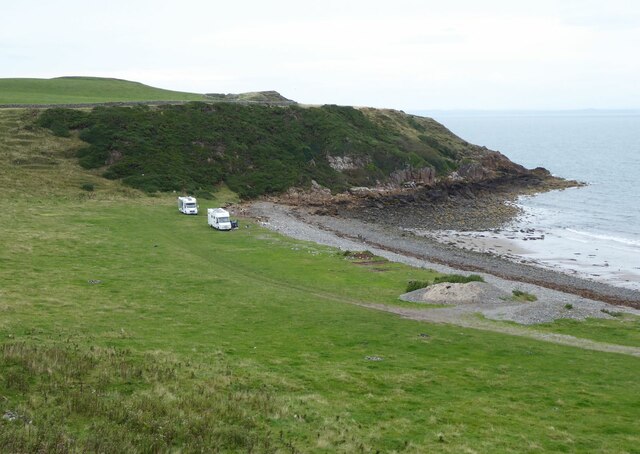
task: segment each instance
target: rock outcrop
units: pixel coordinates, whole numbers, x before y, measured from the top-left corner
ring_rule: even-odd
[[[411,187],[426,186],[432,186],[436,181],[436,172],[434,168],[430,167],[424,167],[419,169],[415,169],[409,166],[408,168],[397,170],[392,173],[389,178],[391,183],[397,186]]]
[[[371,161],[369,157],[365,156],[335,156],[327,155],[327,160],[331,168],[337,171],[342,172],[348,170],[354,170],[363,168]]]

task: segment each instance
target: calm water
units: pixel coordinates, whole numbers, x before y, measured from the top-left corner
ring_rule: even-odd
[[[625,286],[640,289],[640,111],[516,112],[431,112],[413,112],[434,118],[465,140],[500,151],[514,161],[530,168],[540,166],[547,168],[555,175],[588,183],[588,187],[548,193],[519,200],[527,214],[515,228],[532,227],[546,238],[541,241],[528,241],[524,247],[529,250],[528,257],[548,266],[559,267],[598,279]]]

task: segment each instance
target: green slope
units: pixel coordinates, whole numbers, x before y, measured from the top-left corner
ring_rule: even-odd
[[[198,94],[172,91],[148,86],[140,83],[116,79],[89,77],[61,77],[49,79],[21,78],[8,78],[0,79],[0,104],[68,104],[91,103],[149,101],[181,101],[202,100],[205,96]]]
[[[409,280],[430,280],[433,272],[390,263],[358,264],[329,248],[287,239],[242,220],[240,230],[220,233],[207,227],[205,217],[178,215],[173,194],[150,197],[82,169],[70,151],[81,145],[76,138],[60,138],[33,126],[29,110],[0,110],[0,291],[0,393],[4,418],[0,419],[0,452],[318,452],[323,453],[394,452],[636,452],[640,442],[637,426],[640,390],[638,358],[590,351],[453,326],[422,323],[357,306],[359,302],[402,305],[397,299]],[[227,198],[200,202],[202,208],[223,204]],[[598,326],[597,331],[615,332],[620,326]],[[95,183],[95,191],[81,190],[83,182]]]
[[[22,421],[1,421],[0,448],[3,452],[57,452],[129,452],[202,451],[213,445],[223,452],[633,452],[640,440],[635,429],[639,395],[638,358],[594,352],[450,326],[424,324],[356,306],[352,302],[395,304],[408,279],[429,279],[429,273],[394,264],[356,265],[329,249],[286,239],[253,225],[233,232],[216,232],[207,227],[203,216],[179,216],[172,198],[61,201],[47,198],[20,206],[2,197],[0,260],[5,264],[1,276],[0,385],[4,409],[32,421],[38,432]]]

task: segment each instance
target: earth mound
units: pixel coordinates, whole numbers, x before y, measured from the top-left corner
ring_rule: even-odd
[[[502,302],[511,296],[493,285],[483,282],[471,282],[469,283],[442,283],[433,285],[402,295],[400,298],[406,301],[419,302],[437,304],[449,304],[453,305],[470,304],[484,304]]]

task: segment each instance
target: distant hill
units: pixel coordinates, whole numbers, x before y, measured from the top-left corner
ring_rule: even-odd
[[[21,78],[0,78],[0,104],[71,104],[148,101],[194,101],[206,99],[204,95],[200,94],[173,91],[152,87],[141,83],[117,79],[90,77],[60,77],[49,79]]]

